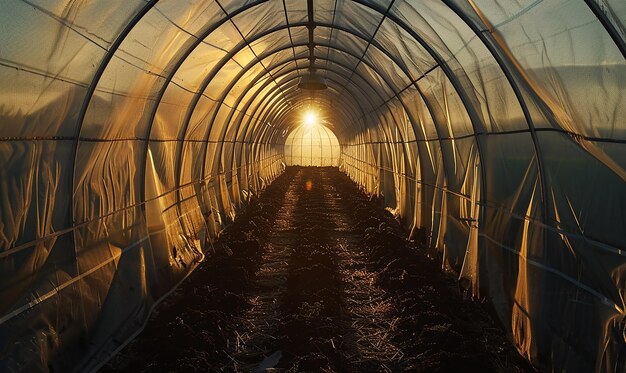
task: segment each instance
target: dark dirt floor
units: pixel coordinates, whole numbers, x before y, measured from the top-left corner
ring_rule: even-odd
[[[462,299],[455,280],[441,271],[438,264],[428,258],[418,243],[405,241],[406,234],[391,214],[365,196],[348,177],[335,168],[308,168],[290,167],[255,200],[215,244],[215,251],[154,313],[145,330],[103,368],[103,372],[216,371],[289,372],[306,371],[526,372],[535,370],[510,346],[505,333],[482,306]]]

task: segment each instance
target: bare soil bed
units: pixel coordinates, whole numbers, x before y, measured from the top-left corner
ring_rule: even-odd
[[[268,371],[281,372],[314,371],[523,372],[534,370],[512,347],[503,330],[482,305],[463,300],[454,279],[441,271],[440,266],[428,257],[419,242],[408,242],[406,233],[391,214],[361,192],[353,182],[336,168],[312,168],[290,167],[242,212],[217,243],[205,262],[156,310],[144,331],[101,370],[105,372],[145,372]]]

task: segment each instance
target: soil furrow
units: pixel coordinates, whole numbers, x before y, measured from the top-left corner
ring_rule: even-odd
[[[268,367],[278,371],[440,371],[521,372],[534,370],[516,352],[508,341],[505,333],[482,306],[463,299],[453,278],[441,272],[436,262],[428,258],[420,242],[410,242],[397,220],[376,200],[371,200],[345,175],[335,168],[290,167],[258,198],[254,198],[215,245],[216,249],[190,278],[155,313],[146,330],[102,370],[110,371],[263,371]]]

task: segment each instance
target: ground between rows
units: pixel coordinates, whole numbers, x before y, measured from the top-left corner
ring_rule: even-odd
[[[360,191],[348,177],[335,168],[290,167],[258,197],[254,198],[219,240],[205,261],[154,313],[145,330],[107,365],[102,371],[151,371],[328,371],[523,372],[534,370],[512,347],[502,329],[490,316],[485,307],[462,299],[455,280],[441,271],[440,266],[428,257],[420,242],[406,241],[407,234],[390,213]]]

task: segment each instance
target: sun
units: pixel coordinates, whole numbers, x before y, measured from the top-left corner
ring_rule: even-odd
[[[318,120],[317,116],[315,112],[311,110],[310,110],[305,113],[304,119],[304,123],[308,128],[312,128],[313,127],[317,124]]]

